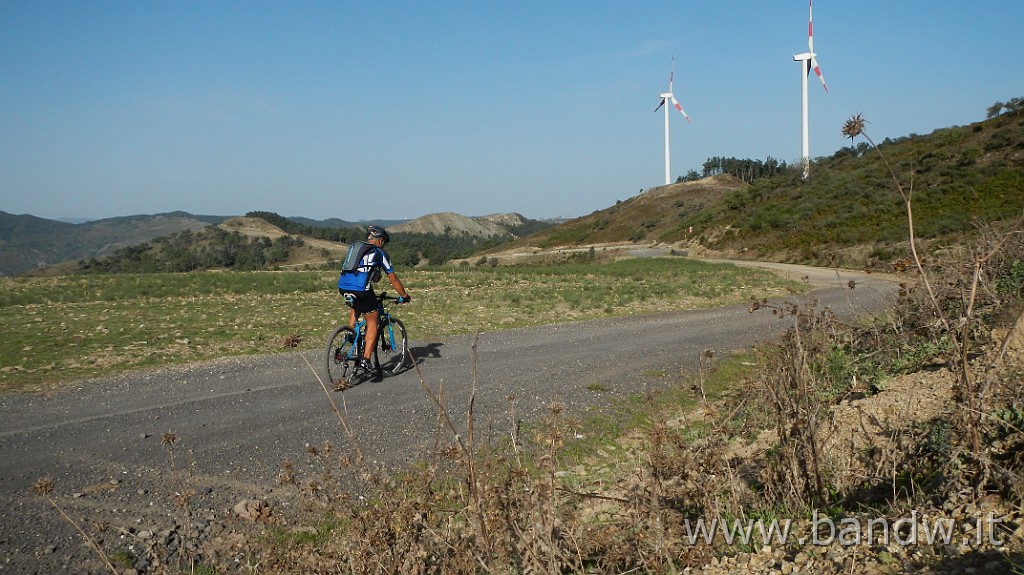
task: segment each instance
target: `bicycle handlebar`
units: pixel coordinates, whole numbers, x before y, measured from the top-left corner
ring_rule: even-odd
[[[392,296],[388,295],[386,291],[382,291],[377,297],[378,301],[382,302],[387,300],[399,302],[397,301],[409,301],[400,297]]]

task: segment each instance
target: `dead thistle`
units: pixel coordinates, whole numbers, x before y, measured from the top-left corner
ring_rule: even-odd
[[[171,432],[167,432],[162,435],[161,440],[161,445],[169,448],[172,447],[177,440],[177,438],[175,434]]]
[[[914,229],[914,221],[911,198],[913,189],[912,184],[910,190],[905,190],[903,186],[884,153],[870,137],[864,129],[866,122],[860,113],[843,123],[842,132],[844,136],[850,138],[851,142],[858,136],[864,137],[880,157],[904,203],[908,223],[909,245],[915,264],[940,319],[948,331],[949,325],[942,311],[928,277],[925,273],[916,246],[917,242]]]
[[[185,533],[189,538],[193,536],[191,501],[196,494],[195,490],[186,485],[176,464],[174,447],[178,440],[176,434],[172,432],[166,432],[161,437],[161,445],[167,449],[170,469],[176,490],[171,497],[172,501],[181,509],[184,517]],[[194,567],[195,557],[189,557],[190,566]]]
[[[114,575],[118,575],[118,571],[113,565],[105,553],[99,546],[82,528],[79,524],[75,521],[61,508],[53,497],[53,493],[55,484],[52,478],[47,476],[39,479],[32,485],[31,490],[36,494],[45,498],[50,504],[61,516],[66,521],[75,529],[86,542],[91,549],[95,552],[105,565]]]
[[[842,132],[844,136],[850,138],[851,140],[860,135],[864,134],[865,138],[867,138],[870,143],[871,141],[864,132],[864,127],[866,122],[863,118],[861,114],[857,114],[845,122],[842,128]]]

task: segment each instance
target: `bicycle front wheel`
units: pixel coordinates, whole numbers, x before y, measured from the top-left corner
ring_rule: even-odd
[[[325,353],[325,371],[330,385],[336,387],[348,385],[356,367],[359,355],[353,348],[355,337],[353,330],[347,326],[338,326],[327,338]]]
[[[400,320],[391,317],[386,324],[381,326],[381,332],[379,336],[378,352],[379,364],[385,376],[395,375],[403,370],[408,364],[410,357],[408,345],[406,328]]]

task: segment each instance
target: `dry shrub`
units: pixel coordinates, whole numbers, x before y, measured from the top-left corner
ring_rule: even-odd
[[[899,297],[883,324],[854,328],[840,322],[827,310],[754,304],[792,318],[792,325],[780,343],[759,348],[760,388],[772,411],[778,442],[760,473],[766,504],[800,508],[830,504],[914,502],[925,496],[937,504],[952,501],[959,504],[996,493],[1019,505],[1023,499],[1024,395],[1020,377],[1024,371],[1024,318],[1021,314],[1024,279],[1024,248],[1018,227],[980,232],[983,239],[969,261],[923,260],[922,269],[933,278],[903,285]],[[918,401],[909,393],[884,421],[875,413],[870,422],[853,422],[863,429],[842,429],[836,425],[837,403],[853,396],[871,395],[886,387],[885,378],[900,373],[911,374],[923,370],[951,378],[953,385],[948,404],[926,417],[906,411]],[[838,450],[837,434],[859,437]]]
[[[885,155],[865,131],[866,122],[861,115],[855,115],[843,125],[842,132],[848,138],[864,137],[882,160],[904,205],[909,235],[908,245],[920,284],[927,296],[922,306],[922,317],[935,320],[927,328],[946,351],[949,365],[956,378],[952,440],[953,452],[948,465],[956,467],[955,480],[946,485],[948,493],[970,491],[977,500],[994,488],[1005,492],[1009,486],[999,479],[993,486],[993,475],[1007,476],[991,457],[987,442],[991,434],[999,399],[1008,383],[1002,380],[1000,367],[1007,363],[1005,352],[1009,339],[1004,339],[996,353],[986,349],[992,326],[991,322],[1001,308],[1014,307],[1018,309],[1024,282],[1024,264],[1022,244],[1024,217],[1000,226],[979,224],[976,244],[967,247],[968,258],[959,258],[935,264],[919,253],[913,208],[913,183],[906,189]],[[1008,408],[1018,407],[1016,399]],[[1018,305],[1006,305],[1016,299]]]
[[[975,500],[995,492],[1021,502],[1023,463],[1014,454],[1024,440],[1023,426],[1014,424],[1022,407],[1021,376],[1024,371],[1024,319],[1021,315],[1024,280],[1024,238],[1019,220],[1008,225],[979,227],[977,243],[967,250],[967,258],[954,260],[934,258],[922,260],[918,284],[904,287],[902,300],[892,316],[899,322],[899,333],[910,338],[927,341],[933,351],[930,367],[948,370],[955,382],[950,416],[932,425],[949,427],[948,436],[930,465],[941,466],[942,482],[937,488],[939,496]],[[928,454],[935,450],[931,446],[918,451]]]
[[[505,572],[557,573],[566,570],[580,570],[584,561],[572,506],[562,506],[554,474],[555,464],[552,452],[539,458],[535,469],[528,470],[520,464],[513,450],[478,452],[472,468],[460,449],[441,449],[447,459],[394,474],[353,469],[361,486],[362,497],[342,495],[350,490],[340,488],[333,496],[316,500],[323,505],[315,513],[329,512],[334,526],[326,543],[314,550],[305,541],[283,538],[261,561],[275,573],[399,573],[403,574]]]
[[[754,501],[730,461],[724,440],[716,435],[695,441],[665,423],[654,425],[644,437],[643,456],[626,479],[612,483],[603,491],[583,492],[569,485],[559,472],[558,449],[568,428],[562,414],[554,408],[527,454],[516,442],[476,449],[472,467],[461,446],[440,446],[438,460],[396,474],[373,472],[357,467],[348,468],[348,488],[341,488],[340,476],[335,477],[336,492],[327,497],[308,499],[314,518],[328,512],[332,529],[320,545],[295,537],[279,538],[258,557],[262,567],[273,573],[431,574],[614,572],[669,572],[674,568],[704,565],[715,555],[712,544],[688,542],[685,521],[699,517],[737,517]],[[343,473],[340,467],[318,477]],[[360,489],[351,489],[355,478]],[[289,480],[302,484],[300,477]]]
[[[758,307],[768,307],[776,314],[791,318],[793,324],[783,336],[781,343],[760,347],[758,361],[762,367],[759,389],[770,406],[778,444],[760,474],[767,504],[795,508],[826,505],[833,497],[833,465],[823,448],[823,432],[832,403],[849,388],[851,382],[838,380],[839,373],[829,367],[828,358],[841,341],[848,341],[853,330],[838,321],[830,309],[818,310],[813,302],[804,305],[770,306],[763,302]]]

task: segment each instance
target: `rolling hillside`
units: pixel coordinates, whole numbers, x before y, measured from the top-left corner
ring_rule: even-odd
[[[310,265],[318,265],[340,261],[347,252],[348,245],[343,243],[309,237],[302,237],[302,245],[291,247],[285,260],[277,265],[280,267],[292,267]],[[275,240],[291,235],[280,228],[268,223],[264,219],[249,217],[234,217],[226,220],[218,226],[226,231],[239,233],[250,238],[258,238],[263,237]]]
[[[196,216],[183,212],[113,218],[73,224],[25,215],[14,215],[0,212],[0,276],[27,273],[69,273],[77,271],[77,260],[108,257],[125,248],[135,248],[186,232],[198,232],[214,224],[228,232],[237,232],[250,239],[262,237],[273,241],[286,236],[301,238],[304,245],[290,247],[284,266],[329,263],[345,249],[346,240],[335,236],[359,236],[366,223],[377,223],[404,237],[402,243],[391,248],[401,261],[410,265],[427,260],[443,261],[447,256],[500,243],[514,237],[549,227],[550,223],[527,219],[518,214],[496,214],[475,218],[452,213],[427,215],[411,222],[394,220],[366,222],[351,222],[339,219],[317,220],[306,218],[285,218],[269,212],[253,212],[245,216]],[[319,239],[306,232],[313,228],[332,232]]]
[[[478,217],[469,217],[451,212],[442,212],[423,216],[388,229],[397,234],[415,233],[454,236],[469,236],[482,238],[511,237],[521,235],[524,229],[530,231],[550,227],[550,224],[528,219],[517,213],[494,214]]]
[[[507,247],[513,249],[529,246],[547,248],[605,243],[646,241],[664,236],[678,236],[680,240],[685,240],[688,233],[688,221],[692,216],[714,209],[721,204],[730,193],[747,188],[747,184],[732,176],[722,175],[705,178],[697,181],[672,184],[653,188],[625,201],[621,201],[610,207],[566,222],[511,243]]]
[[[114,253],[118,249],[146,242],[156,237],[166,236],[186,230],[196,231],[225,220],[224,216],[198,216],[182,212],[109,218],[78,224],[72,224],[26,215],[16,215],[0,212],[0,276],[9,276],[51,265],[87,257],[100,257]]]
[[[499,256],[607,244],[661,244],[698,253],[738,258],[830,265],[885,267],[908,254],[906,209],[878,151],[885,155],[904,188],[911,192],[916,237],[940,250],[962,244],[988,227],[1019,226],[1024,206],[1024,115],[1017,110],[966,126],[944,128],[922,136],[915,135],[881,142],[877,151],[862,140],[813,162],[809,179],[803,180],[797,167],[749,184],[729,175],[716,175],[696,181],[653,188],[607,208],[488,251],[490,255]]]

